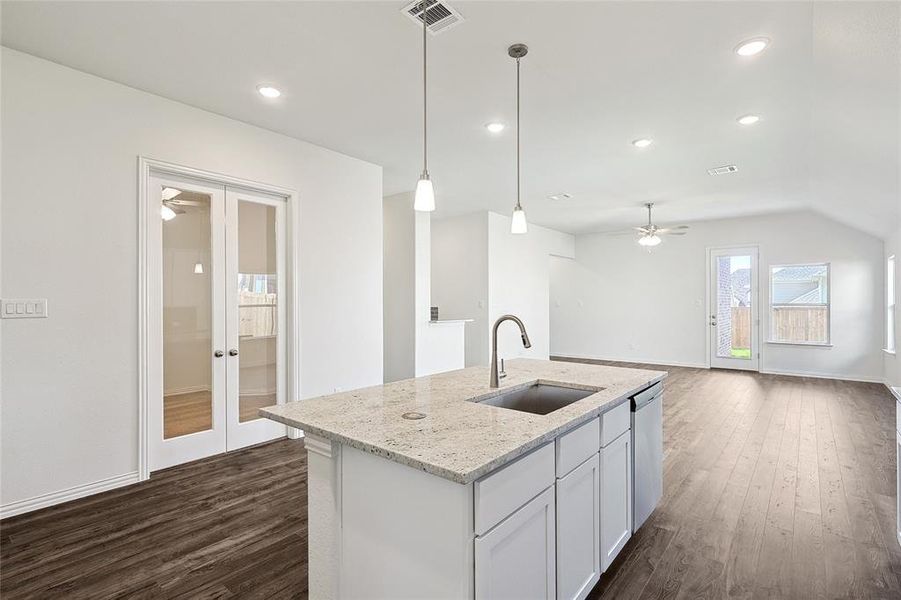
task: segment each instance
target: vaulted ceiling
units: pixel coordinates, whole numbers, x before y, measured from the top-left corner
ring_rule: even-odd
[[[450,0],[466,21],[430,39],[430,168],[437,192],[438,217],[485,209],[509,213],[515,195],[513,129],[490,135],[483,126],[490,121],[514,123],[514,64],[505,51],[512,42],[525,42],[531,50],[522,63],[523,203],[532,222],[571,232],[602,231],[642,222],[644,201],[658,202],[656,216],[663,223],[809,208],[880,236],[896,228],[899,215],[899,77],[899,3],[889,2],[471,2]],[[384,166],[384,195],[413,189],[421,168],[421,33],[400,11],[405,2],[4,2],[2,6],[2,41],[4,45],[172,99],[318,144]],[[756,57],[740,57],[732,51],[741,40],[760,35],[770,37],[770,46]],[[269,102],[255,92],[259,83],[273,83],[285,93]],[[748,112],[762,115],[759,124],[742,128],[735,119]],[[738,173],[712,177],[707,168],[736,164]],[[640,137],[654,138],[652,146],[639,150],[629,142]],[[550,200],[548,196],[561,192],[573,194],[569,200]]]

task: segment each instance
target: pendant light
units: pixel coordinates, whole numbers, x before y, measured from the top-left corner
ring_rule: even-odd
[[[516,187],[516,203],[512,214],[511,229],[511,234],[526,234],[528,229],[526,215],[521,205],[520,145],[520,59],[528,53],[528,47],[524,44],[514,44],[508,48],[508,55],[516,60],[516,176],[517,180]]]
[[[435,211],[435,197],[433,185],[427,167],[427,39],[428,13],[427,0],[422,0],[421,5],[421,16],[423,24],[423,170],[416,187],[414,199],[414,210],[426,212]]]

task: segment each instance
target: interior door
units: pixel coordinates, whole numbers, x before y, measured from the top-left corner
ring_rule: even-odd
[[[708,326],[710,338],[710,367],[759,371],[759,318],[758,285],[758,249],[754,247],[715,249],[710,251],[709,278],[710,296],[708,306]]]
[[[225,253],[225,188],[172,177],[151,176],[148,182],[148,264],[154,291],[150,296],[147,314],[149,330],[158,333],[148,363],[148,387],[150,470],[157,470],[224,451],[226,444],[226,374],[224,317]]]
[[[287,435],[285,426],[259,416],[259,408],[285,402],[285,330],[286,316],[285,293],[285,199],[228,187],[226,191],[226,225],[227,269],[226,286],[227,390],[226,413],[228,451]]]

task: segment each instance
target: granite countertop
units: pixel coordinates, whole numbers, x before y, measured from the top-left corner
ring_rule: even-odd
[[[506,376],[499,389],[489,388],[489,367],[475,367],[263,408],[261,415],[279,422],[462,484],[467,484],[554,438],[561,433],[618,405],[635,392],[665,377],[667,372],[531,359],[506,360]],[[555,383],[587,390],[604,389],[547,415],[537,415],[473,402],[474,397],[481,400],[537,381]],[[425,413],[421,420],[407,420],[400,416],[408,412]]]

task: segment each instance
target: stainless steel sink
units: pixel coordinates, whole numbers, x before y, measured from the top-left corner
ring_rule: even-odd
[[[540,415],[545,415],[564,407],[604,389],[598,388],[591,390],[580,389],[545,383],[537,383],[530,386],[515,389],[481,400],[475,400],[480,404],[488,405]]]

